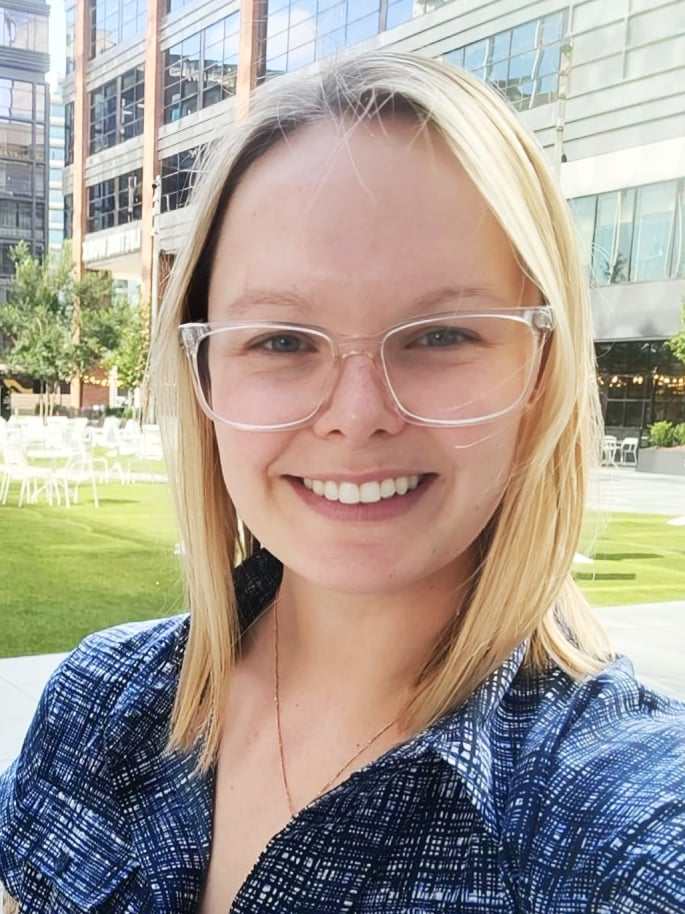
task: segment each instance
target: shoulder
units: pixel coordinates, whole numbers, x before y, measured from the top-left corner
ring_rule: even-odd
[[[121,817],[111,797],[106,744],[108,731],[116,722],[129,720],[151,703],[150,691],[163,675],[168,684],[180,664],[188,626],[188,614],[158,620],[123,624],[90,634],[62,661],[45,686],[19,755],[6,771],[0,774],[0,883],[17,877],[21,861],[35,844],[37,831],[48,821],[54,829],[69,818],[74,808],[87,808],[114,833]]]
[[[156,670],[173,656],[186,627],[187,614],[158,620],[126,623],[95,632],[85,637],[57,668],[46,684],[34,722],[50,729],[60,740],[69,739],[80,726],[102,725],[123,696],[129,706],[144,700],[145,685]],[[38,735],[36,726],[32,726],[27,739]]]
[[[34,771],[58,760],[65,761],[71,750],[80,751],[86,730],[92,735],[105,729],[114,714],[125,715],[134,707],[145,702],[147,689],[157,672],[168,669],[181,654],[188,626],[188,614],[183,614],[158,620],[125,623],[87,635],[55,670],[45,686],[19,758],[20,768],[27,767]]]
[[[557,670],[539,681],[533,720],[519,749],[508,800],[504,843],[508,859],[514,860],[520,892],[528,898],[531,912],[553,913],[574,900],[574,910],[634,914],[681,911],[685,906],[685,704],[644,686],[636,677],[630,660],[620,657],[599,674],[579,683]],[[558,907],[549,907],[553,896]]]

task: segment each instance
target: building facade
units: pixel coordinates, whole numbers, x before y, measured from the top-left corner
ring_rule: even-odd
[[[10,257],[10,249],[20,240],[25,240],[35,255],[42,256],[46,248],[48,184],[47,176],[49,101],[46,73],[49,69],[48,38],[49,5],[31,0],[4,0],[0,6],[0,302],[6,300],[7,290],[14,272],[14,265]]]
[[[65,159],[65,114],[63,100],[63,80],[59,80],[57,84],[50,94],[49,145],[48,178],[49,188],[48,211],[48,250],[57,253],[62,249],[65,235],[64,226],[64,205],[63,182]]]
[[[478,4],[460,0],[140,0],[67,0],[67,75],[64,83],[65,131],[64,230],[74,241],[80,269],[106,269],[135,296],[155,304],[165,275],[187,232],[189,199],[204,149],[248,109],[250,92],[265,81],[296,69],[315,69],[342,48],[393,47],[460,65],[497,86],[535,135],[553,165],[572,208],[586,254],[591,289],[599,374],[607,425],[627,434],[661,418],[685,422],[685,367],[671,355],[664,342],[681,327],[681,306],[685,296],[685,0],[579,0],[497,0]]]

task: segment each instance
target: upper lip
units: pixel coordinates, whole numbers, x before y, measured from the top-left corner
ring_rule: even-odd
[[[306,478],[314,480],[331,481],[338,483],[345,482],[349,482],[360,485],[366,482],[379,481],[392,478],[431,475],[418,470],[396,469],[391,468],[374,471],[369,471],[362,473],[323,473],[305,474],[299,478]]]

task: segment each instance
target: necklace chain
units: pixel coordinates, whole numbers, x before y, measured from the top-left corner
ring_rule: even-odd
[[[285,763],[280,716],[279,685],[278,634],[278,595],[274,603],[274,698],[281,770],[282,778],[291,816],[296,816],[287,778]],[[381,729],[366,743],[359,750],[321,789],[314,799],[320,797],[352,763],[357,757],[394,724],[401,718],[401,713]]]

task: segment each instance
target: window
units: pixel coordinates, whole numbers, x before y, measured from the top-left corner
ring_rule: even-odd
[[[90,92],[90,153],[94,154],[103,149],[115,145],[117,138],[116,122],[117,118],[117,78]]]
[[[88,187],[88,208],[87,231],[92,232],[101,230],[115,225],[116,196],[115,191],[115,179],[112,178]]]
[[[491,83],[506,97],[517,110],[523,110],[553,101],[558,95],[558,77],[561,61],[561,47],[567,28],[567,10],[561,10],[446,53],[444,59],[468,70],[478,77]]]
[[[591,282],[597,285],[636,281],[648,281],[681,278],[685,276],[685,236],[683,221],[685,217],[685,179],[680,179],[579,198],[570,201],[585,256],[585,262],[589,265]]]
[[[90,137],[89,152],[92,154],[143,133],[144,93],[144,72],[142,67],[137,67],[99,87],[90,93]],[[69,128],[73,138],[73,111],[70,115]]]
[[[164,53],[164,122],[169,123],[197,110],[200,66],[200,53],[201,33],[197,33],[168,49]]]
[[[235,14],[216,23],[204,30],[203,81],[202,107],[206,107],[236,93],[236,87],[239,44],[239,16]]]
[[[0,44],[7,47],[49,53],[48,32],[48,16],[14,9],[0,7]]]
[[[63,233],[65,238],[71,238],[73,234],[73,193],[64,194],[64,214]]]
[[[170,123],[202,107],[206,107],[235,94],[238,62],[240,30],[239,13],[235,13],[215,23],[164,51],[164,123]]]
[[[142,167],[129,173],[117,177],[118,200],[117,211],[117,224],[123,224],[142,218]]]
[[[64,151],[65,161],[65,165],[69,165],[73,163],[74,159],[74,101],[65,104],[65,146]]]
[[[0,161],[0,191],[6,194],[17,196],[30,196],[32,184],[32,167],[30,163],[25,163],[5,161]]]
[[[4,78],[0,78],[0,117],[15,120],[19,120],[33,122],[33,83]]]
[[[147,0],[88,0],[90,17],[90,55],[91,59],[120,43],[144,32],[147,8]]]
[[[121,78],[121,139],[126,140],[143,132],[144,98],[144,71],[142,67],[137,67],[124,74]]]
[[[22,229],[30,232],[33,226],[32,207],[31,203],[27,201],[18,201],[14,200],[0,199],[0,228],[7,229]],[[37,207],[36,218],[37,221],[42,221],[44,214],[43,206]]]
[[[671,181],[639,188],[635,218],[635,241],[630,279],[634,281],[663,279],[668,277],[669,256],[672,239],[676,193],[675,182]]]
[[[33,157],[32,131],[31,124],[7,122],[0,122],[0,157],[26,161],[30,161]]]
[[[332,56],[339,49],[353,46],[371,38],[381,32],[381,0],[334,0],[317,4],[316,0],[276,0],[268,6],[266,42],[264,54],[264,72],[259,74],[258,82],[305,66],[317,60]],[[397,20],[400,10],[396,3],[394,8],[387,13],[390,18]]]
[[[65,60],[65,72],[67,75],[75,70],[75,54],[74,50],[75,44],[75,3],[67,1],[65,8],[65,41],[66,45]]]
[[[634,434],[656,421],[664,419],[675,423],[685,421],[685,399],[678,390],[685,377],[685,368],[670,351],[663,340],[641,340],[635,341],[599,342],[595,344],[599,386],[605,422],[608,429],[631,429]]]
[[[161,165],[161,212],[171,211],[186,205],[199,171],[198,167],[200,160],[206,149],[206,145],[204,144],[176,154],[163,159]]]
[[[140,219],[142,214],[142,167],[131,172],[98,183],[88,187],[88,208],[87,231],[92,232]],[[65,194],[65,211],[67,204]]]

